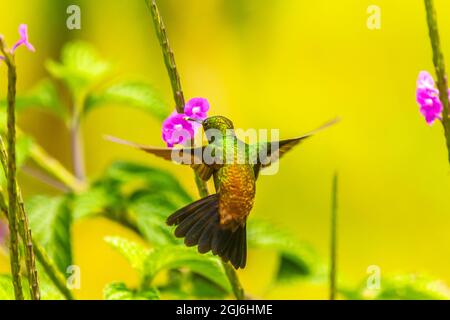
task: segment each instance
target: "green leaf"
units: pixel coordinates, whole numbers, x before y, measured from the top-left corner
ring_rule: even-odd
[[[126,188],[130,186],[138,186],[138,190],[146,189],[150,192],[164,193],[168,196],[176,196],[170,200],[178,201],[177,205],[183,205],[192,201],[190,196],[174,176],[167,172],[147,166],[135,163],[122,161],[119,161],[112,164],[107,170],[105,174],[105,179],[120,184],[122,188]]]
[[[85,103],[85,114],[95,108],[109,104],[118,104],[126,106],[138,108],[154,116],[160,120],[164,120],[170,112],[165,104],[158,95],[154,89],[147,83],[136,81],[122,81],[106,87],[101,91],[88,96]]]
[[[159,300],[159,293],[157,289],[153,287],[143,290],[138,291],[130,289],[123,283],[118,282],[114,282],[107,285],[104,289],[103,293],[104,299],[109,300]]]
[[[39,272],[39,282],[41,297],[42,300],[60,300],[64,299],[58,290],[52,286],[46,276],[44,272]],[[0,300],[15,300],[14,292],[14,288],[12,282],[12,278],[10,274],[0,274]],[[28,282],[26,278],[22,278],[22,286],[25,299],[30,299],[29,290],[29,286]]]
[[[177,209],[175,205],[162,195],[149,193],[145,193],[140,196],[134,196],[130,202],[128,209],[136,216],[136,222],[139,230],[149,242],[155,245],[163,245],[181,243],[181,240],[174,237],[172,228],[166,225],[166,218]]]
[[[107,62],[101,59],[95,49],[88,43],[78,41],[66,44],[62,49],[61,62],[57,62],[52,60],[46,62],[47,69],[52,76],[63,81],[71,91],[74,97],[78,97],[89,90],[110,71],[110,64]]]
[[[26,209],[30,222],[30,226],[33,231],[33,237],[46,249],[47,253],[57,266],[60,271],[65,273],[68,266],[72,264],[71,229],[72,219],[66,197],[60,197],[36,196],[26,201]]]
[[[191,287],[189,291],[192,296],[200,298],[208,298],[221,299],[225,298],[228,294],[228,292],[210,280],[200,275],[193,273],[190,274],[191,280],[190,278]]]
[[[136,243],[119,237],[108,237],[104,240],[111,245],[118,251],[131,263],[132,267],[140,273],[144,282],[151,284],[154,279],[159,272],[186,268],[195,273],[205,278],[229,293],[231,289],[222,264],[220,259],[209,254],[202,255],[197,253],[195,249],[177,245],[169,245],[147,250]]]
[[[10,275],[8,274],[0,274],[0,300],[15,300],[13,284],[12,283],[12,279]]]
[[[146,280],[152,281],[157,274],[164,270],[170,270],[174,269],[185,268],[204,277],[222,288],[228,292],[231,292],[231,288],[223,266],[219,258],[215,257],[210,254],[201,255],[193,248],[189,248],[182,246],[172,245],[168,245],[151,250],[146,259],[144,272]]]
[[[450,300],[450,288],[442,281],[426,275],[416,274],[406,274],[382,279],[380,290],[368,290],[364,287],[361,291],[363,296],[367,299],[388,300],[386,299],[405,300]]]
[[[140,245],[134,242],[125,239],[120,237],[106,237],[105,241],[109,244],[121,254],[130,262],[131,266],[141,274],[144,272],[145,261],[148,255],[149,251]]]
[[[93,216],[101,213],[107,208],[116,204],[118,200],[116,194],[112,191],[105,188],[101,186],[94,186],[88,190],[74,196],[72,204],[72,213],[74,219],[80,219]]]
[[[265,221],[252,219],[248,222],[247,235],[248,243],[250,247],[260,248],[274,250],[279,253],[279,265],[275,280],[279,282],[284,282],[316,275],[318,271],[318,259],[313,250],[308,246],[300,242],[293,236],[276,228],[272,224]]]
[[[29,137],[24,135],[21,135],[17,137],[16,144],[16,155],[17,167],[19,170],[29,157],[31,149],[33,144],[33,140]],[[4,170],[0,166],[0,185],[5,185],[6,183],[6,179]],[[4,142],[6,143],[6,141],[4,138]]]
[[[52,113],[52,114],[61,118],[65,120],[67,117],[67,111],[60,100],[56,86],[48,79],[44,79],[28,93],[22,96],[18,96],[16,99],[16,110],[20,112],[24,111],[30,108],[35,108]],[[6,100],[2,100],[0,103],[1,107],[6,107]]]
[[[204,299],[225,299],[230,294],[226,290],[201,275],[191,272],[182,272],[178,270],[172,270],[168,272],[168,282],[157,289],[166,297],[170,299],[191,299],[195,298]]]
[[[21,167],[26,161],[29,158],[31,149],[33,145],[33,139],[27,136],[23,135],[22,135],[17,138],[16,145],[16,151],[17,155],[16,159],[17,163],[17,167]]]

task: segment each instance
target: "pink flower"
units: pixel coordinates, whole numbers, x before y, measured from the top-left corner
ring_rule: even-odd
[[[187,102],[184,108],[184,113],[178,113],[175,111],[162,123],[162,138],[170,148],[177,144],[182,144],[187,141],[194,138],[196,132],[201,126],[199,123],[187,120],[186,117],[198,120],[202,120],[206,119],[208,109],[209,111],[210,106],[206,98],[193,98]]]
[[[424,116],[426,121],[429,125],[433,124],[436,119],[442,119],[442,114],[443,106],[439,98],[439,90],[435,87],[435,83],[431,75],[426,71],[421,71],[418,78],[417,82],[416,99],[420,107],[420,113]]]
[[[35,49],[31,43],[29,41],[28,36],[28,32],[27,25],[25,24],[20,24],[19,29],[20,38],[16,43],[11,50],[11,53],[14,53],[17,47],[18,47],[21,45],[25,45],[30,51],[34,52],[36,50]]]
[[[167,146],[171,148],[176,144],[182,144],[188,140],[194,137],[195,131],[192,122],[185,119],[186,115],[184,114],[180,114],[175,111],[162,123],[162,139],[166,142]]]
[[[199,120],[203,120],[207,118],[207,113],[210,107],[208,100],[204,98],[198,97],[197,98],[193,98],[188,101],[185,106],[184,109],[185,114],[189,117],[195,119]]]

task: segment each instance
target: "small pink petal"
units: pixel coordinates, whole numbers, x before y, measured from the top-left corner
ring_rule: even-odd
[[[29,42],[28,37],[28,28],[26,24],[21,24],[19,27],[19,32],[20,38],[14,45],[11,50],[11,53],[14,53],[17,48],[18,47],[23,44],[24,45],[31,51],[34,52],[35,50],[34,46]]]

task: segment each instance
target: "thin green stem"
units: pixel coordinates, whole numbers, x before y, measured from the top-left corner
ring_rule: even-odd
[[[203,198],[209,195],[209,193],[207,185],[204,180],[201,179],[199,175],[194,172],[194,176],[196,184],[198,191],[200,197]]]
[[[227,263],[222,261],[222,264],[225,270],[228,281],[229,281],[232,288],[234,294],[237,300],[245,300],[245,293],[243,288],[241,284],[236,271],[230,263]]]
[[[39,167],[43,169],[73,191],[79,192],[85,189],[85,186],[83,182],[78,181],[76,177],[71,174],[65,167],[46,152],[43,148],[38,145],[34,143],[31,148],[30,153],[30,157]]]
[[[182,89],[180,77],[176,66],[174,54],[169,42],[165,25],[156,3],[156,0],[145,0],[151,12],[151,15],[154,23],[156,34],[160,43],[166,67],[171,83],[172,89],[177,111],[179,113],[184,113],[184,107],[185,103],[184,96]],[[230,264],[223,262],[223,266],[234,293],[237,299],[241,300],[244,299],[244,291],[240,283],[236,272]],[[201,179],[196,172],[194,172],[196,185],[199,193],[202,198],[209,194],[206,182]]]
[[[74,298],[71,292],[65,284],[65,279],[63,274],[58,269],[52,260],[48,256],[44,250],[31,236],[30,230],[28,226],[28,220],[26,224],[20,228],[21,236],[23,238],[31,239],[33,249],[37,259],[41,264],[52,282],[68,300],[73,300]],[[7,154],[1,135],[0,137],[0,160],[6,176],[7,174]],[[17,183],[16,188],[17,186],[18,209],[22,212],[21,216],[26,216],[23,204],[22,194],[20,188]],[[0,193],[0,209],[4,212],[6,217],[8,218],[8,209],[2,193]],[[37,276],[36,268],[34,266],[33,271],[28,277]],[[25,230],[28,230],[26,234]],[[33,265],[35,264],[33,259]]]
[[[35,248],[36,257],[41,264],[50,280],[52,281],[55,286],[63,295],[67,300],[76,300],[73,294],[66,284],[66,280],[64,276],[57,267],[41,246],[37,242],[33,241],[33,244]]]
[[[0,48],[4,56],[8,69],[7,111],[7,132],[8,152],[10,155],[7,160],[8,173],[6,174],[7,178],[7,186],[9,202],[13,204],[8,207],[8,213],[10,237],[10,263],[15,296],[16,300],[23,300],[24,298],[22,287],[20,271],[20,263],[19,242],[18,229],[17,206],[17,197],[15,185],[16,181],[16,171],[15,134],[15,106],[16,84],[16,70],[14,62],[14,56],[5,50],[5,46],[2,39],[0,37]]]
[[[332,195],[331,219],[330,246],[330,262],[329,279],[330,291],[329,289],[330,300],[335,300],[337,288],[336,283],[337,279],[337,225],[338,193],[338,175],[336,172],[333,178]]]
[[[437,16],[433,0],[424,0],[426,11],[429,33],[433,54],[433,61],[435,68],[437,79],[437,84],[440,94],[440,99],[443,105],[442,122],[444,128],[448,154],[448,159],[450,163],[450,127],[448,87],[448,83],[445,68],[445,62],[440,43],[440,38],[438,29]]]
[[[30,295],[33,300],[40,300],[40,295],[38,277],[35,261],[34,246],[31,232],[29,225],[27,216],[25,212],[23,198],[18,184],[16,180],[15,185],[17,197],[17,204],[19,221],[18,226],[20,235],[24,243],[26,263],[30,286]],[[8,176],[8,157],[3,139],[0,135],[0,159],[5,175]],[[2,205],[6,202],[2,198]]]
[[[166,29],[155,0],[145,0],[151,12],[152,17],[154,24],[156,33],[161,46],[165,64],[170,79],[176,107],[178,113],[183,113],[185,104],[184,95],[182,90],[180,77],[177,69],[175,61],[174,54],[171,48],[167,35]]]
[[[64,296],[67,300],[73,300],[75,299],[71,291],[67,288],[65,279],[63,274],[59,270],[54,263],[48,256],[43,248],[33,239],[33,245],[36,257],[39,262],[40,262],[49,278],[58,289]],[[0,209],[4,214],[8,220],[8,208],[4,196],[0,191]]]
[[[85,95],[80,95],[81,97],[73,96],[74,104],[72,112],[70,127],[71,145],[72,163],[75,176],[80,183],[83,183],[85,180],[85,168],[84,159],[83,144],[80,119],[81,105],[82,107],[84,98],[80,98]]]

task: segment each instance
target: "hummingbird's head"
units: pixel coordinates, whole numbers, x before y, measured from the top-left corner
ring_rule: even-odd
[[[221,116],[213,116],[205,119],[202,123],[203,128],[206,132],[209,129],[216,129],[222,132],[223,133],[225,133],[227,129],[234,129],[234,125],[233,125],[232,121],[225,117]]]

